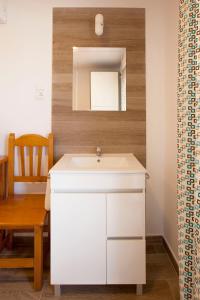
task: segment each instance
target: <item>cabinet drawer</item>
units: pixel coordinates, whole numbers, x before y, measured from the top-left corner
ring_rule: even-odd
[[[111,190],[121,190],[134,189],[139,190],[137,189],[145,190],[145,175],[143,174],[109,173],[96,172],[95,175],[91,173],[64,173],[56,173],[51,176],[51,191],[56,192],[76,192],[99,191],[104,193]]]
[[[108,240],[107,243],[107,284],[146,284],[146,265],[145,244],[145,240]]]
[[[136,237],[145,235],[145,197],[144,193],[137,193],[133,194],[125,193],[120,194],[108,194],[107,197],[107,237]]]

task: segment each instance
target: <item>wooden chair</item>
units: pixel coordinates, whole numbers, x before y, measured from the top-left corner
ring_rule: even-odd
[[[0,156],[0,201],[1,201],[6,198],[7,194],[7,163],[8,159],[7,156]],[[6,243],[6,234],[5,230],[0,230],[0,252],[2,251]]]
[[[0,200],[6,198],[7,188],[7,163],[8,159],[7,156],[0,156]]]
[[[47,176],[42,176],[42,159],[44,156],[44,148],[46,148],[46,157],[48,157],[47,169],[49,170],[53,164],[53,138],[52,134],[49,134],[48,138],[38,135],[32,134],[23,135],[15,139],[15,134],[11,133],[9,136],[8,147],[8,199],[0,202],[0,229],[13,230],[17,229],[28,230],[34,230],[34,257],[30,258],[0,258],[0,268],[34,268],[34,287],[36,290],[40,290],[42,286],[43,262],[43,229],[47,212],[44,207],[44,203],[45,195],[38,194],[18,195],[14,195],[14,182],[26,182],[24,183],[33,182],[44,182],[47,180]],[[15,158],[17,153],[16,148],[19,148],[19,158],[21,171],[19,175],[16,175],[15,168],[17,165]],[[27,175],[27,163],[28,165],[28,173]],[[28,158],[28,164],[26,159],[26,158]]]

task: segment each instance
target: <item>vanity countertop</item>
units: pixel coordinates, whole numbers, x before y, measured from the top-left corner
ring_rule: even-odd
[[[120,173],[137,173],[142,174],[146,173],[146,170],[133,154],[129,153],[111,154],[105,154],[98,156],[95,154],[65,154],[54,166],[50,171],[50,174],[61,173]]]

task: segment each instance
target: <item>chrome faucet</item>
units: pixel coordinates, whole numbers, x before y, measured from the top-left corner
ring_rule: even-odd
[[[102,150],[100,146],[97,146],[96,150],[96,154],[99,158],[102,154]]]

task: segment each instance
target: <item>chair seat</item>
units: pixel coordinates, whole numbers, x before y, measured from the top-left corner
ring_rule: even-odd
[[[32,194],[26,195],[15,195],[3,201],[0,201],[0,229],[19,229],[32,228],[35,226],[43,226],[44,224],[47,212],[44,207],[45,195]]]

